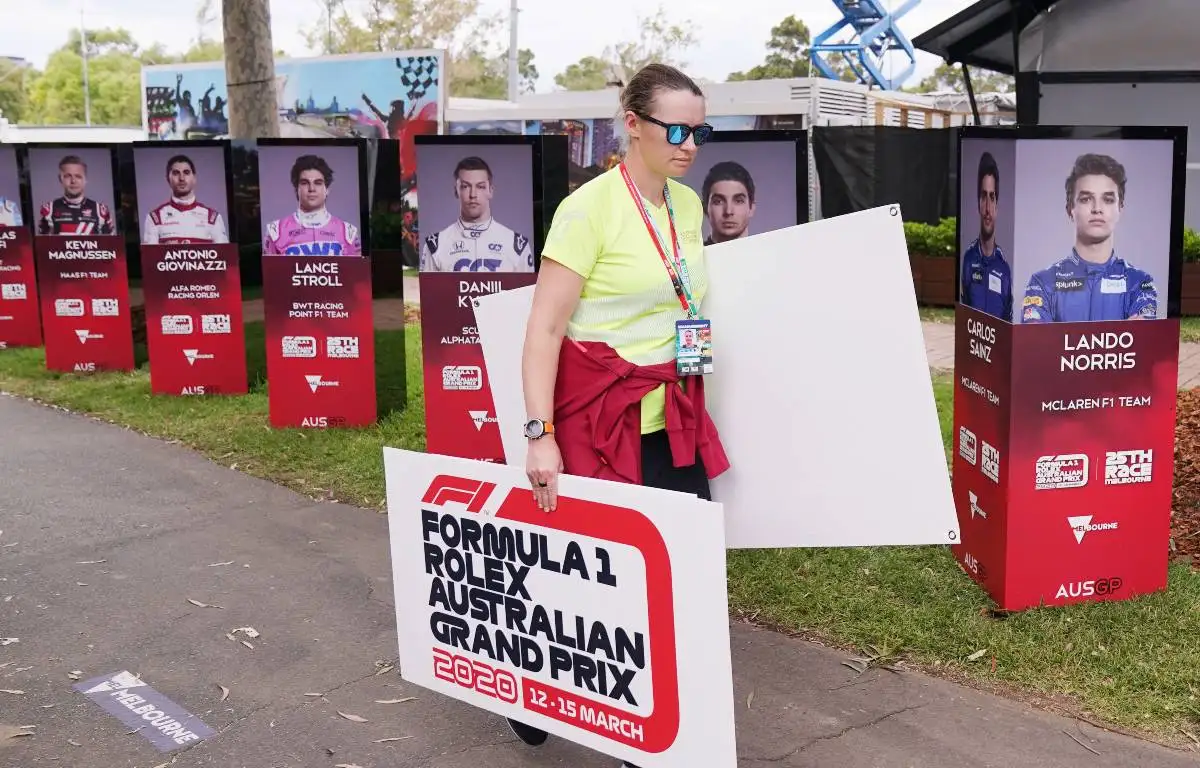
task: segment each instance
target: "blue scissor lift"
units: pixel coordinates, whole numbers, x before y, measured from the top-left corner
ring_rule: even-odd
[[[837,79],[837,74],[825,60],[825,56],[835,52],[843,55],[862,84],[887,90],[898,90],[915,69],[915,51],[911,42],[897,27],[898,20],[919,5],[921,0],[904,0],[898,9],[889,11],[882,0],[831,0],[842,14],[842,19],[814,38],[810,48],[810,56],[813,64],[825,78]],[[885,75],[882,67],[884,54],[894,50],[902,51],[908,59],[904,69],[890,77]],[[850,40],[845,42],[829,42],[847,28],[853,31]]]

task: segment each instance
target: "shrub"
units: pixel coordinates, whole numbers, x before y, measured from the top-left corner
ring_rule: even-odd
[[[953,258],[957,249],[956,236],[956,220],[952,217],[945,217],[936,226],[921,222],[904,222],[904,229],[909,253],[916,256]]]
[[[930,257],[954,257],[957,250],[955,233],[956,221],[954,217],[945,217],[936,226],[921,222],[904,222],[905,235],[910,255]],[[1182,246],[1183,260],[1189,263],[1200,263],[1200,233],[1189,227],[1185,227]]]

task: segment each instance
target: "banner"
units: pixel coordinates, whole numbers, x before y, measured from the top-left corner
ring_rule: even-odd
[[[134,157],[140,230],[142,272],[152,393],[186,395],[242,394],[248,391],[238,245],[230,242],[229,165],[228,144],[207,141],[167,147],[135,143]]]
[[[726,543],[730,549],[753,548],[951,544],[958,541],[959,530],[899,209],[889,206],[731,240],[705,249],[710,289],[700,308],[712,325],[714,373],[705,376],[705,400],[732,466],[712,481],[712,495],[726,509]],[[533,290],[526,288],[481,297],[475,311],[508,463],[522,467],[526,458],[521,353]],[[858,265],[852,293],[813,290],[798,302],[795,286],[804,284],[821,255],[831,253]],[[811,376],[813,370],[840,371],[837,376]],[[879,371],[887,371],[885,392],[881,395]],[[903,504],[887,501],[901,492]],[[871,310],[852,311],[849,302]]]
[[[20,174],[15,147],[0,147],[0,349],[12,347],[37,347],[42,345],[42,331],[39,311],[34,258],[29,230],[26,225],[30,216],[22,209]]]
[[[377,420],[374,334],[370,262],[364,254],[366,212],[365,159],[361,144],[351,140],[312,142],[261,139],[258,144],[263,233],[263,274],[270,417],[273,427],[367,427]]]
[[[476,297],[535,283],[541,226],[535,208],[546,193],[542,179],[541,140],[536,137],[495,136],[418,137],[416,152],[423,194],[420,239],[420,279],[427,451],[488,461],[503,461],[504,453],[475,325],[473,301]]]
[[[124,235],[120,231],[121,221],[114,208],[115,190],[113,150],[97,145],[74,147],[29,145],[28,166],[36,214],[33,238],[48,370],[70,372],[129,371],[135,368]]]
[[[1166,587],[1172,491],[1179,333],[1184,131],[1170,128],[1020,128],[963,129],[960,147],[959,304],[956,323],[954,487],[963,540],[952,549],[968,574],[1006,611],[1095,600],[1122,600]]]
[[[556,512],[540,512],[521,469],[449,457],[384,448],[384,457],[401,673],[405,680],[647,768],[733,768],[737,765],[721,506],[688,495],[624,484],[563,477]]]

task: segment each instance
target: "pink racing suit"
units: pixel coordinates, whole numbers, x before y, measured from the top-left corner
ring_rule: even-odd
[[[357,227],[330,214],[326,209],[311,213],[296,212],[284,218],[272,221],[268,224],[263,249],[263,255],[362,256],[361,240]]]

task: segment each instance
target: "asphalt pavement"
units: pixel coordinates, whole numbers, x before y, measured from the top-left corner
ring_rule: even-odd
[[[396,641],[385,515],[345,505],[321,503],[209,461],[188,450],[73,414],[0,395],[0,764],[3,768],[204,766],[414,768],[615,767],[616,761],[556,738],[536,750],[517,743],[500,718],[405,683],[394,668]],[[733,621],[732,636],[740,765],[957,768],[988,766],[1121,768],[1196,765],[1196,753],[1169,750],[912,672],[871,670],[859,677],[836,651]],[[172,754],[159,753],[145,737],[71,688],[79,681],[128,670],[217,733]]]

